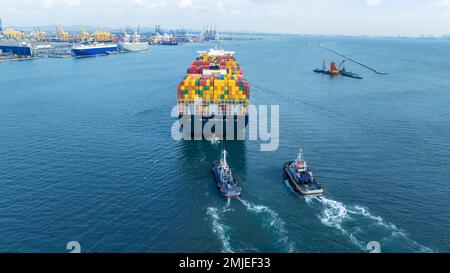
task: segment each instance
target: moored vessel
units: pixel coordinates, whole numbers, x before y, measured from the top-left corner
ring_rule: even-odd
[[[213,163],[212,170],[216,183],[217,188],[224,197],[229,198],[235,198],[240,196],[242,189],[238,185],[234,177],[230,167],[227,162],[227,151],[223,149],[221,159]]]
[[[81,56],[79,57],[86,56],[107,55],[118,51],[118,47],[117,44],[92,43],[94,44],[81,44],[75,45],[72,47],[72,51],[75,56]]]
[[[131,37],[126,33],[125,33],[123,38],[123,42],[118,43],[118,47],[120,51],[125,52],[136,52],[148,50],[150,46],[147,42],[142,42],[141,40],[141,36],[137,33],[135,31]]]
[[[303,157],[303,152],[304,151],[300,150],[297,159],[293,161],[286,162],[284,166],[284,172],[287,177],[289,181],[294,187],[295,190],[303,195],[308,196],[320,196],[324,194],[325,190],[321,185],[314,177],[312,172]]]

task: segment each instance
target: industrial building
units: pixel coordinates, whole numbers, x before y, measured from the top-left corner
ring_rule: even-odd
[[[22,39],[10,37],[4,33],[2,24],[2,20],[0,18],[0,55],[11,55],[29,57],[33,55],[32,44]]]

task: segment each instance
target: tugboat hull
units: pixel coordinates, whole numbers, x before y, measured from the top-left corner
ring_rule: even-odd
[[[315,181],[310,183],[310,185],[303,185],[299,183],[291,173],[289,170],[290,165],[294,162],[290,161],[292,162],[286,162],[284,166],[284,172],[287,177],[288,178],[290,183],[293,185],[295,190],[299,193],[305,196],[319,196],[323,195],[325,191],[323,187],[321,186],[316,182]]]
[[[221,180],[220,174],[217,169],[219,162],[215,162],[212,167],[212,170],[216,184],[216,186],[219,191],[222,195],[223,197],[228,198],[236,198],[240,197],[241,193],[241,188],[239,187],[237,187],[233,190],[227,190],[223,188],[220,182]]]

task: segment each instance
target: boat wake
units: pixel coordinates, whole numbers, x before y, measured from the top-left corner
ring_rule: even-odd
[[[217,145],[220,144],[220,140],[221,142],[220,138],[213,136],[209,138],[206,139],[213,145]]]
[[[213,231],[219,238],[222,244],[222,252],[225,253],[232,253],[234,252],[231,247],[230,240],[230,236],[228,235],[229,227],[221,223],[221,216],[225,210],[221,211],[217,208],[209,207],[207,210],[207,215],[211,217],[212,221],[212,227]]]
[[[345,205],[341,202],[329,199],[322,196],[313,199],[322,205],[322,210],[318,217],[321,222],[325,225],[338,230],[349,239],[352,244],[364,251],[368,250],[366,245],[370,241],[378,241],[382,247],[390,244],[394,244],[398,247],[400,247],[406,251],[421,252],[433,252],[433,250],[421,245],[408,237],[406,233],[391,223],[385,222],[380,216],[376,216],[370,213],[369,209],[356,205],[349,206]],[[310,205],[313,206],[313,202],[306,202]]]
[[[352,244],[364,251],[368,250],[367,243],[378,238],[378,242],[382,245],[386,245],[393,244],[407,251],[418,252],[426,252],[424,253],[434,252],[434,250],[424,246],[409,238],[407,234],[393,224],[384,221],[382,217],[373,215],[367,208],[357,205],[350,206],[345,205],[341,202],[329,199],[323,196],[317,197],[304,197],[300,195],[310,207],[315,207],[315,203],[320,203],[321,212],[318,216],[319,220],[325,225],[340,231]],[[292,187],[288,180],[285,181],[286,186],[294,193],[298,194]]]
[[[231,199],[227,199],[227,201],[226,205],[224,205],[222,212],[225,213],[230,211],[234,211],[233,210],[230,206],[231,206]]]
[[[288,252],[292,253],[297,251],[294,245],[293,245],[288,237],[288,233],[285,227],[285,222],[281,219],[277,213],[266,206],[253,204],[240,198],[237,199],[246,207],[248,211],[257,214],[262,214],[266,216],[266,221],[268,221],[270,227],[273,228],[278,239],[278,242],[282,244]]]
[[[280,218],[278,214],[266,206],[259,205],[255,205],[238,197],[239,201],[246,207],[247,211],[260,215],[264,215],[264,218],[268,225],[272,228],[277,239],[277,243],[280,243],[286,250],[286,251],[291,253],[296,252],[296,248],[290,241],[287,234],[287,230],[285,228],[285,222]],[[212,230],[218,237],[222,244],[222,253],[233,253],[235,252],[231,245],[230,227],[223,223],[222,218],[225,213],[233,211],[235,210],[231,206],[231,199],[227,199],[227,203],[221,208],[208,207],[207,214],[212,220]]]

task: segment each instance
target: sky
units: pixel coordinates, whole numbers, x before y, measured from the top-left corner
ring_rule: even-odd
[[[213,26],[221,31],[285,33],[296,34],[349,35],[364,35],[409,36],[450,34],[450,0],[257,0],[0,0],[0,16],[4,26],[24,27],[50,25],[88,25],[98,27],[111,27],[116,28],[130,26],[152,27],[157,24],[165,28],[203,29],[207,26]]]

